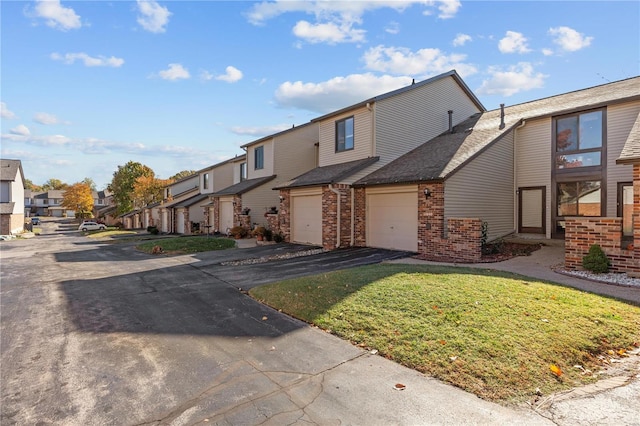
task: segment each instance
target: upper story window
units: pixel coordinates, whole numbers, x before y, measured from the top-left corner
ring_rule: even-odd
[[[208,189],[209,187],[209,173],[204,173],[202,179],[202,183],[203,189]]]
[[[246,162],[244,162],[240,164],[240,181],[243,181],[247,179],[247,166]]]
[[[4,181],[0,182],[0,202],[6,203],[11,201],[11,193],[10,182],[8,181]]]
[[[339,152],[354,149],[354,117],[350,117],[336,122],[336,152]]]
[[[259,146],[254,149],[254,169],[256,170],[263,169],[264,167],[264,146]]]
[[[555,133],[554,137],[555,141],[555,164],[557,170],[596,166],[601,166],[602,162],[602,153],[604,141],[603,110],[597,110],[558,118],[554,120]]]

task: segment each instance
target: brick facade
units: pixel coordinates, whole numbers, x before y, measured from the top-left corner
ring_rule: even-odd
[[[271,230],[273,234],[278,234],[280,231],[280,225],[279,214],[277,213],[270,213],[266,215],[267,219],[267,229]]]
[[[24,228],[24,214],[2,214],[0,217],[0,235],[7,235],[14,234],[16,230],[22,231]]]
[[[291,201],[290,190],[286,189],[282,189],[280,192],[279,219],[279,229],[283,236],[285,242],[291,242],[291,220],[290,209]]]
[[[354,190],[354,246],[361,247],[366,247],[366,193],[365,188],[359,187]]]
[[[482,254],[482,243],[481,239],[482,233],[482,220],[478,218],[448,218],[445,230],[444,199],[444,183],[434,183],[432,184],[421,184],[418,188],[418,252],[421,257],[432,260],[446,260],[464,262],[479,262]],[[429,197],[422,196],[426,188],[430,193]]]
[[[640,164],[633,164],[633,170],[633,235],[633,243],[631,248],[622,246],[622,233],[623,219],[618,217],[613,218],[601,217],[575,217],[566,219],[565,240],[565,268],[569,270],[582,270],[582,260],[593,244],[599,244],[611,262],[611,272],[625,272],[633,276],[640,276]]]
[[[342,184],[343,185],[323,186],[322,191],[322,209],[323,207],[322,222],[323,248],[327,250],[332,250],[338,247],[346,247],[350,245],[351,237],[351,209],[350,186]],[[340,215],[339,221],[338,219],[338,210]],[[340,226],[339,233],[337,227]],[[338,209],[338,204],[339,202],[340,208]]]

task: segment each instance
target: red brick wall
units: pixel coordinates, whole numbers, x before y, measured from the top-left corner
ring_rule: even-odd
[[[482,220],[478,218],[451,218],[447,219],[446,234],[445,232],[444,199],[444,184],[439,182],[434,184],[421,184],[418,188],[418,252],[421,257],[427,259],[466,262],[478,262],[481,258],[481,248]],[[429,197],[423,196],[426,188],[430,193]]]
[[[277,234],[280,232],[280,228],[279,215],[278,213],[274,214],[267,214],[267,228],[273,232],[273,234]]]
[[[220,216],[219,197],[214,197],[212,201],[213,201],[213,217],[211,222],[210,223],[213,227],[214,232],[222,232],[222,230],[220,230],[220,222],[219,220]]]
[[[24,230],[25,221],[24,214],[4,214],[0,216],[0,235],[8,235],[12,234],[11,230]]]
[[[280,195],[281,199],[279,207],[279,229],[283,236],[285,242],[290,242],[291,232],[291,225],[290,206],[291,202],[290,191],[291,190],[285,189],[280,190]]]
[[[633,164],[633,217],[634,253],[634,257],[636,260],[636,267],[638,267],[638,262],[640,262],[640,164]]]
[[[331,187],[325,185],[322,189],[322,204],[323,212],[322,217],[323,249],[332,250],[338,247],[346,247],[350,245],[351,233],[351,208],[350,185],[338,184]],[[340,219],[338,222],[338,203],[340,203]],[[340,226],[340,241],[338,245],[338,226]],[[334,192],[335,191],[339,192],[339,195]]]
[[[355,212],[354,221],[354,246],[361,247],[366,247],[366,201],[365,188],[356,188],[354,191],[354,208]]]
[[[566,219],[565,238],[565,268],[569,270],[583,270],[582,260],[588,253],[590,247],[594,244],[599,244],[611,262],[611,272],[621,272],[640,273],[640,256],[637,256],[637,250],[629,250],[622,246],[622,218],[617,217],[611,218],[603,217],[599,218],[574,217]]]

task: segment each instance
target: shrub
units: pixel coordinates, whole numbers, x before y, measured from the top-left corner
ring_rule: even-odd
[[[269,230],[271,229],[266,229],[265,232],[264,237],[266,241],[272,241],[273,239],[273,231]]]
[[[248,230],[245,228],[241,226],[235,226],[229,230],[229,235],[237,239],[246,237],[248,234]]]
[[[588,254],[583,258],[582,263],[583,267],[587,270],[594,273],[604,273],[608,272],[610,266],[610,262],[606,255],[602,249],[598,244],[594,244],[590,246]]]
[[[273,235],[273,241],[277,243],[280,243],[284,241],[284,236],[280,233],[278,233]]]
[[[257,237],[260,236],[265,236],[266,230],[267,229],[263,226],[256,226],[252,232],[252,235]]]

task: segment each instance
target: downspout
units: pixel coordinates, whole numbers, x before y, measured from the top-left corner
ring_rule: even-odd
[[[334,188],[333,189],[333,184],[329,184],[329,189],[337,195],[337,241],[336,248],[339,248],[341,245],[341,213],[340,192]]]
[[[514,233],[518,233],[518,194],[517,171],[517,131],[526,125],[526,120],[522,120],[521,124],[517,126],[514,130],[513,155],[513,178],[514,194],[516,194],[516,200],[514,200],[513,214],[514,226]],[[546,219],[546,211],[545,213],[545,221]]]
[[[351,228],[350,243],[350,247],[354,247],[355,222],[355,203],[354,205],[355,197],[355,191],[353,187],[350,188],[351,200]]]
[[[366,108],[371,112],[371,145],[370,156],[375,158],[376,154],[376,134],[375,130],[376,124],[375,119],[374,108],[369,102],[366,104]]]

